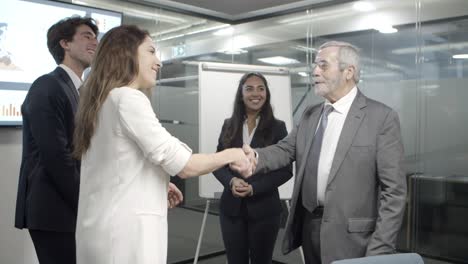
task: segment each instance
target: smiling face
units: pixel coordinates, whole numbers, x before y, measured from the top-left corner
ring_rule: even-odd
[[[151,38],[147,36],[140,46],[138,48],[138,57],[139,71],[135,80],[134,83],[136,87],[134,88],[143,89],[149,89],[155,86],[156,84],[157,73],[161,67],[161,63],[159,59],[156,54],[156,48],[154,43]]]
[[[259,113],[266,101],[267,95],[267,89],[262,79],[256,76],[252,76],[247,79],[242,88],[242,99],[244,103],[246,112],[248,114],[254,114]]]
[[[313,70],[313,79],[315,86],[315,93],[326,98],[331,95],[336,91],[343,88],[345,81],[345,77],[344,73],[340,68],[339,60],[338,56],[339,48],[337,47],[328,47],[320,50],[316,58],[315,62],[315,66]]]
[[[61,43],[65,51],[65,57],[64,62],[66,61],[74,65],[78,65],[84,69],[89,67],[94,57],[98,42],[97,41],[96,36],[92,29],[88,26],[83,24],[76,28],[76,32],[71,41],[62,40]]]

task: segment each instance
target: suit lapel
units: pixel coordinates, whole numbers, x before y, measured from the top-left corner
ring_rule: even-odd
[[[252,140],[250,146],[253,148],[266,147],[264,146],[260,146],[259,143],[259,138],[264,136],[263,133],[260,132],[256,129],[252,138]]]
[[[343,126],[341,134],[338,142],[327,183],[328,184],[332,182],[344,159],[347,154],[349,149],[358,130],[365,116],[365,112],[362,108],[366,107],[366,99],[359,91],[353,103],[352,104]]]
[[[73,98],[73,102],[76,104],[78,104],[79,96],[77,89],[74,85],[71,79],[66,72],[66,71],[59,67],[58,66],[55,70],[55,71],[61,80],[66,84],[64,87],[66,93],[71,95],[71,98]]]
[[[239,137],[239,135],[235,136],[233,140],[233,145],[231,146],[236,147],[241,147],[243,146],[243,142],[242,133]]]

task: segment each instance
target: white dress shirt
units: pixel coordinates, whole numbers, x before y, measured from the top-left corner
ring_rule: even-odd
[[[248,119],[246,118],[243,125],[243,142],[244,144],[248,144],[250,146],[252,140],[259,122],[260,118],[259,115],[256,119],[256,123],[254,128],[250,134],[249,135],[248,123]]]
[[[350,92],[333,104],[331,104],[327,99],[324,104],[333,105],[333,111],[329,114],[327,126],[324,132],[322,146],[318,163],[317,182],[317,199],[320,205],[323,205],[325,200],[325,192],[331,168],[337,146],[342,130],[345,121],[351,106],[357,94],[357,89],[355,86]]]
[[[75,90],[76,88],[78,93],[79,93],[79,89],[82,84],[82,81],[80,77],[70,68],[64,64],[60,64],[59,67],[60,67],[65,70],[65,71],[69,76],[71,79],[75,87]]]

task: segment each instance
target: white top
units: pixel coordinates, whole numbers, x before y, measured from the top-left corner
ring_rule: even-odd
[[[61,64],[58,66],[65,70],[66,73],[68,74],[72,81],[75,87],[75,90],[76,88],[78,92],[81,85],[82,85],[82,81],[80,77],[70,68],[64,64]]]
[[[78,215],[76,232],[77,254],[77,264],[166,263],[167,249],[167,196],[169,175],[175,175],[181,171],[191,156],[191,149],[168,133],[161,125],[155,115],[149,100],[141,91],[127,87],[122,87],[111,90],[100,111],[98,122],[90,147],[82,159]]]
[[[250,146],[252,140],[259,122],[260,118],[258,115],[256,119],[256,124],[254,128],[250,134],[249,135],[248,123],[248,119],[246,118],[243,124],[243,142],[244,144],[248,144]]]
[[[333,104],[331,104],[327,99],[324,104],[332,105],[333,109],[328,116],[328,121],[327,126],[324,132],[321,151],[318,164],[317,181],[317,199],[320,205],[324,205],[325,195],[325,191],[338,142],[346,118],[350,108],[357,94],[357,89],[355,86],[350,92]]]

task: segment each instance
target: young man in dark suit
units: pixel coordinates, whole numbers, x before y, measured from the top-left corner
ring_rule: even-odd
[[[97,46],[97,40],[98,28],[92,18],[70,17],[60,21],[50,27],[47,34],[47,42],[48,48],[58,66],[53,72],[44,75],[35,80],[29,90],[21,109],[23,117],[23,147],[16,207],[15,228],[28,228],[35,247],[40,264],[55,263],[63,263],[72,264],[76,262],[75,243],[75,233],[79,187],[79,180],[80,162],[72,158],[72,137],[74,129],[74,116],[78,106],[79,95],[78,90],[82,82],[81,77],[85,69],[90,66]]]

